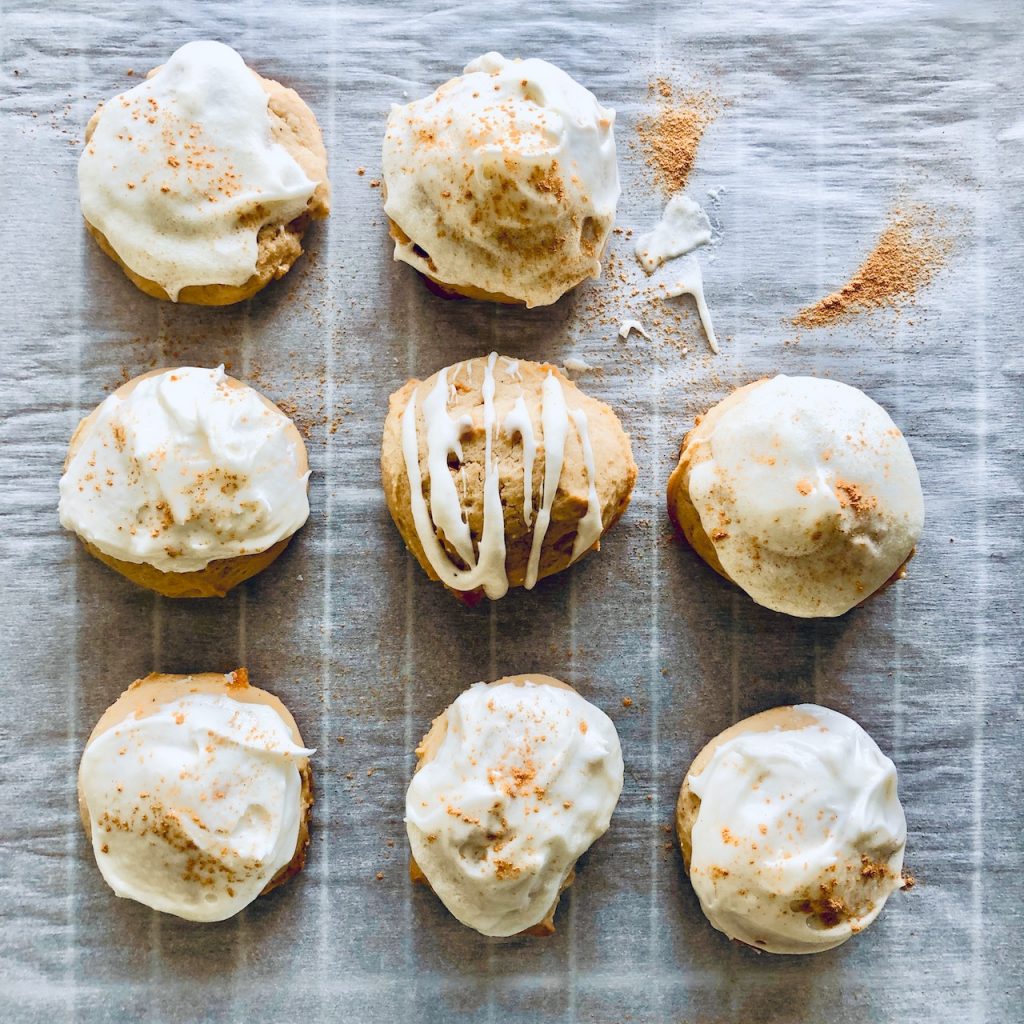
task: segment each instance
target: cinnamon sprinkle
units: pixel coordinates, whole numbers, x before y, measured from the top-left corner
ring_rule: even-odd
[[[949,250],[950,242],[937,227],[935,212],[919,205],[892,211],[889,222],[872,251],[843,287],[801,311],[791,320],[794,326],[809,328],[825,327],[850,318],[866,310],[886,306],[897,310],[903,302],[911,300],[919,289],[927,285],[943,263]]]
[[[650,91],[658,94],[658,109],[656,114],[650,115],[641,120],[638,126],[638,134],[656,181],[666,194],[673,194],[684,189],[695,161],[696,153],[705,131],[718,114],[718,104],[709,92],[686,93],[676,96],[671,82],[662,78],[652,83]]]

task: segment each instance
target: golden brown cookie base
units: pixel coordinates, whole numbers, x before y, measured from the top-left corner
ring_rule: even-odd
[[[256,75],[268,96],[268,110],[273,138],[285,148],[316,187],[303,214],[286,224],[267,224],[259,230],[256,272],[241,285],[214,284],[183,287],[174,302],[204,306],[221,306],[233,304],[250,298],[272,281],[284,276],[302,254],[301,239],[311,220],[327,218],[330,211],[330,188],[327,176],[327,158],[319,126],[312,112],[296,92],[275,81]],[[159,284],[136,273],[127,266],[101,231],[86,220],[86,227],[105,254],[115,261],[133,284],[147,295],[161,300],[172,301],[165,289]],[[84,141],[89,142],[101,113],[98,109],[87,125]],[[150,77],[161,69],[156,68],[146,77]]]
[[[447,734],[447,709],[436,718],[416,749],[417,762],[414,771],[418,771],[435,757]],[[575,868],[571,867],[553,903],[545,917],[536,924],[519,932],[515,936],[546,937],[556,933],[554,918],[561,896],[575,880]],[[504,677],[487,685],[494,687],[505,684],[522,685],[527,682],[575,691],[573,687],[550,676],[533,674]],[[429,881],[410,851],[409,858],[409,873],[411,881],[431,888]]]
[[[714,545],[704,528],[700,515],[690,498],[689,483],[691,473],[696,464],[692,460],[695,452],[690,443],[697,428],[710,429],[724,413],[743,400],[749,392],[768,382],[769,378],[762,378],[737,389],[702,416],[697,418],[695,427],[687,433],[681,446],[679,460],[669,477],[667,487],[667,507],[670,520],[699,557],[727,581],[737,586],[721,564]],[[861,600],[858,605],[888,588],[891,584],[905,577],[907,566],[916,552],[915,547],[887,581]]]
[[[205,673],[193,675],[174,675],[154,673],[136,681],[105,711],[90,734],[86,748],[95,737],[132,716],[141,718],[153,713],[165,704],[194,693],[225,695],[241,703],[262,704],[270,707],[281,717],[297,745],[305,746],[294,718],[278,697],[266,691],[249,685],[247,669],[240,668],[227,675],[216,673]],[[291,861],[277,872],[262,891],[262,896],[281,885],[300,871],[304,867],[309,840],[309,820],[313,799],[312,772],[308,758],[296,762],[302,782],[300,798],[300,822],[295,851]],[[88,838],[91,843],[91,820],[79,784],[78,793],[80,815]]]
[[[261,552],[215,560],[202,569],[183,573],[166,572],[148,564],[127,562],[105,553],[84,538],[80,538],[87,551],[100,561],[135,583],[169,598],[192,598],[223,597],[234,587],[265,569],[284,551],[291,539],[287,537]],[[98,407],[81,420],[73,433],[64,465],[66,470],[98,412]],[[115,390],[114,395],[124,398],[143,380],[168,372],[169,368],[159,368],[132,379]],[[303,476],[308,470],[308,459],[304,442],[296,427],[291,423],[292,439],[301,455],[298,471]],[[283,416],[283,412],[262,394],[256,392],[267,408]],[[224,380],[230,388],[242,388],[247,386],[227,375]]]
[[[135,583],[169,598],[199,598],[224,597],[231,589],[267,568],[286,549],[291,537],[282,540],[262,552],[213,561],[201,570],[179,573],[162,571],[146,563],[132,563],[123,561],[106,554],[87,541],[82,542],[87,551],[100,561]]]

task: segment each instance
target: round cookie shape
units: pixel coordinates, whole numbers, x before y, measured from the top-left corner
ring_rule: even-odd
[[[391,396],[382,445],[382,477],[388,509],[410,551],[432,579],[439,579],[464,601],[502,597],[511,586],[533,587],[539,579],[563,569],[593,548],[627,508],[637,474],[628,438],[611,408],[583,394],[553,366],[489,354],[439,371],[425,381],[411,380]]]
[[[573,881],[575,861],[607,830],[623,784],[623,762],[617,733],[610,719],[563,682],[544,675],[522,675],[470,686],[435,720],[417,749],[417,767],[406,796],[406,822],[411,851],[411,878],[426,882],[459,921],[487,936],[546,935],[554,931],[553,917],[561,894]]]
[[[315,116],[295,92],[252,72],[234,50],[218,42],[198,41],[184,45],[142,83],[100,106],[89,122],[78,172],[81,207],[89,231],[138,288],[153,297],[200,305],[225,305],[244,300],[287,272],[302,253],[301,240],[308,223],[330,213],[326,152]]]
[[[706,917],[718,931],[759,950],[782,954],[817,953],[839,945],[874,922],[891,893],[905,885],[902,873],[907,823],[898,797],[896,768],[859,724],[833,710],[809,704],[775,708],[744,720],[724,731],[701,750],[684,778],[677,805],[676,826],[685,865]]]
[[[226,674],[150,675],[133,683],[99,720],[86,745],[79,768],[78,793],[81,816],[101,874],[117,895],[188,920],[206,922],[225,920],[302,869],[309,840],[308,822],[312,799],[311,756],[290,713],[274,695],[249,685],[245,669]]]
[[[697,553],[724,577],[742,587],[759,605],[800,618],[840,616],[902,574],[923,529],[923,498],[917,468],[905,438],[884,410],[857,388],[829,379],[778,376],[741,387],[705,414],[685,438],[678,463],[668,482],[668,513]]]
[[[383,146],[384,207],[395,242],[394,259],[408,263],[447,293],[531,307],[550,304],[585,279],[600,276],[600,260],[611,230],[620,191],[613,129],[615,114],[560,69],[540,59],[508,60],[492,51],[471,62],[461,74],[422,99],[391,109]]]
[[[60,486],[59,516],[63,527],[77,534],[91,554],[133,581],[168,597],[221,597],[234,586],[261,571],[277,558],[309,516],[307,492],[309,470],[305,445],[293,422],[260,393],[226,375],[222,366],[214,369],[191,367],[154,370],[122,385],[81,422],[71,439]]]

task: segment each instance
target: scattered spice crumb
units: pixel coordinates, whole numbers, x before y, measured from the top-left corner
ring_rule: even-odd
[[[666,194],[671,195],[684,189],[695,161],[696,154],[704,132],[717,116],[719,105],[711,93],[706,91],[677,94],[668,79],[660,78],[650,84],[650,92],[658,94],[658,111],[642,119],[638,126],[638,134],[656,181]]]

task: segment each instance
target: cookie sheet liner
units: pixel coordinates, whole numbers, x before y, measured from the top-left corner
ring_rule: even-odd
[[[3,522],[0,1017],[19,1020],[402,1021],[1007,1021],[1019,1019],[1020,837],[1021,319],[1024,111],[1020,82],[1024,13],[1018,3],[761,5],[606,2],[457,4],[38,3],[8,0],[0,8],[0,174]],[[617,109],[624,228],[649,228],[662,206],[634,140],[656,75],[715,94],[724,106],[702,142],[688,191],[709,208],[718,241],[700,256],[723,353],[710,358],[694,315],[673,344],[637,301],[596,309],[615,281],[592,282],[551,308],[529,311],[439,300],[391,256],[378,192],[379,144],[389,102],[422,95],[486,49],[553,59]],[[325,130],[334,188],[334,217],[309,235],[310,255],[283,281],[242,307],[207,312],[155,302],[136,291],[81,229],[74,180],[83,127],[95,106],[195,37],[218,37],[307,98]],[[588,392],[614,405],[632,436],[640,474],[633,506],[597,555],[527,593],[469,611],[427,580],[403,549],[378,487],[378,448],[388,395],[406,379],[493,349],[526,359],[583,359],[598,370],[574,375]],[[928,525],[907,581],[837,621],[791,621],[756,607],[674,541],[664,510],[663,485],[691,417],[739,383],[779,371],[834,376],[869,391],[909,436],[927,494]],[[241,664],[288,703],[316,754],[314,839],[303,875],[228,923],[198,927],[113,898],[97,872],[78,821],[74,782],[81,747],[96,718],[131,680],[150,671],[229,670]],[[668,831],[681,774],[703,742],[737,718],[782,702],[814,700],[853,715],[897,762],[910,831],[907,866],[919,879],[861,939],[818,957],[779,959],[733,946],[704,923]],[[293,410],[310,437],[312,519],[273,569],[221,601],[167,601],[137,589],[88,557],[56,523],[57,478],[74,424],[121,380],[156,366],[219,363]],[[612,829],[583,860],[550,939],[488,941],[457,925],[430,893],[408,882],[402,812],[414,745],[433,717],[471,681],[531,670],[564,677],[617,721],[628,771]],[[799,308],[842,284],[878,238],[890,209],[908,200],[932,204],[955,240],[946,268],[901,316],[882,310],[832,330],[796,331],[788,322]],[[641,318],[655,341],[617,339],[620,318]],[[628,265],[628,238],[613,241]]]

